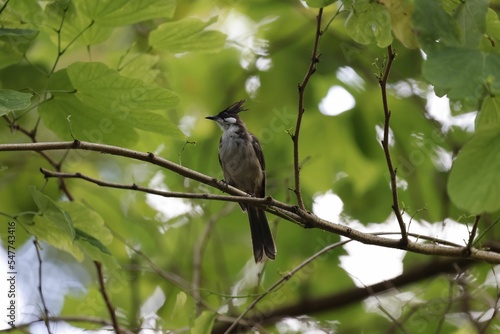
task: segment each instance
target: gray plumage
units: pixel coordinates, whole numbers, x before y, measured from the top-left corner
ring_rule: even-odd
[[[253,196],[261,198],[265,196],[266,179],[265,170],[265,160],[258,139],[251,133],[247,130],[245,125],[240,119],[238,115],[243,109],[244,99],[230,106],[215,116],[205,117],[208,119],[216,121],[221,128],[223,133],[219,143],[219,160],[224,174],[224,178],[227,183]],[[264,259],[264,255],[270,259],[275,259],[276,250],[274,242],[264,210],[245,204],[240,204],[241,208],[248,213],[251,231],[253,248],[255,261],[259,262]]]

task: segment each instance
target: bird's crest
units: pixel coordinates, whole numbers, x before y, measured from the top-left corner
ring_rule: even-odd
[[[243,105],[245,101],[246,100],[242,100],[238,102],[237,102],[230,106],[226,108],[223,112],[223,113],[230,114],[237,114],[243,111],[244,111],[248,110],[244,108]]]

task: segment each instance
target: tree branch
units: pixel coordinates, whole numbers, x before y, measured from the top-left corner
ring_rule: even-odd
[[[39,280],[38,289],[42,304],[43,308],[43,319],[46,327],[49,334],[52,334],[50,327],[50,324],[48,319],[49,317],[49,313],[45,300],[42,289],[42,261],[39,250],[39,245],[36,239],[34,239],[33,242],[36,252],[39,264],[38,274],[39,278]]]
[[[408,238],[406,228],[399,205],[396,177],[396,170],[393,166],[390,150],[389,138],[390,122],[391,112],[388,105],[386,87],[393,61],[396,55],[392,48],[392,45],[389,45],[387,50],[388,54],[387,62],[383,76],[379,78],[379,84],[381,88],[384,116],[384,130],[382,144],[390,176],[391,189],[393,201],[392,208],[395,214],[401,230],[401,244],[404,248],[408,243]]]
[[[362,232],[341,224],[333,223],[318,217],[312,213],[299,208],[276,200],[269,196],[263,199],[253,198],[238,189],[219,182],[217,179],[179,165],[150,153],[145,153],[119,147],[108,145],[76,141],[68,142],[27,143],[13,144],[0,144],[0,151],[33,151],[64,150],[68,149],[93,151],[147,162],[168,169],[180,175],[197,181],[235,196],[244,196],[236,200],[226,196],[211,195],[209,199],[226,200],[244,202],[254,205],[266,205],[268,211],[278,215],[282,212],[286,219],[303,226],[318,228],[328,232],[344,236],[362,243],[391,248],[401,249],[421,254],[468,258],[480,261],[498,264],[500,263],[500,254],[492,251],[482,250],[472,247],[469,254],[464,254],[463,247],[454,247],[443,245],[408,241],[407,245],[402,245],[401,240],[393,239]]]
[[[469,240],[466,247],[466,252],[469,253],[472,246],[473,245],[475,236],[476,236],[478,224],[481,217],[481,215],[476,215],[475,218],[472,230],[470,233],[469,238]]]
[[[316,65],[319,61],[318,48],[319,50],[319,41],[322,34],[321,27],[323,8],[320,8],[316,17],[316,31],[313,49],[309,66],[303,81],[298,86],[298,91],[299,95],[298,99],[298,114],[294,133],[292,137],[293,143],[294,169],[295,189],[294,191],[296,195],[299,208],[303,210],[305,209],[301,191],[300,180],[300,170],[301,168],[299,158],[299,137],[303,113],[304,113],[304,93],[309,80],[316,70]]]
[[[54,316],[48,318],[48,321],[53,322],[67,322],[84,323],[95,324],[105,326],[112,326],[112,323],[108,320],[103,318],[99,318],[88,316]],[[45,320],[41,318],[27,323],[20,324],[16,324],[16,327],[9,328],[0,330],[0,333],[6,333],[16,331],[21,331],[26,328],[30,327],[32,325]],[[127,334],[131,334],[134,332],[127,330],[122,331]]]
[[[37,142],[36,135],[36,127],[31,131],[29,131],[15,123],[15,121],[10,119],[6,114],[3,117],[9,125],[12,130],[17,130],[29,137],[32,142],[35,143]],[[61,171],[61,163],[56,163],[52,158],[42,151],[36,152],[41,156],[52,166],[58,171]],[[70,201],[74,199],[68,189],[64,180],[60,179],[59,182],[59,189],[67,196]]]
[[[197,313],[198,316],[203,312],[203,300],[201,296],[202,274],[202,260],[209,237],[216,223],[223,217],[229,214],[232,210],[234,206],[228,203],[224,207],[209,219],[203,230],[198,237],[194,245],[193,254],[193,267],[192,290],[192,295],[195,301]]]
[[[122,333],[117,319],[115,309],[110,300],[106,290],[105,285],[104,278],[102,270],[102,265],[99,261],[94,261],[95,266],[96,266],[99,283],[100,289],[100,291],[107,308],[110,315],[113,327],[116,334],[120,334]]]
[[[300,217],[291,213],[285,211],[281,208],[277,207],[273,208],[267,207],[271,197],[261,198],[252,197],[236,188],[237,192],[241,194],[240,196],[236,196],[218,195],[206,193],[195,193],[175,192],[153,189],[133,184],[129,185],[105,181],[97,179],[78,173],[70,173],[51,171],[41,168],[40,169],[45,178],[55,178],[62,179],[75,178],[82,179],[102,187],[106,187],[120,189],[125,189],[143,192],[164,197],[195,199],[217,200],[242,203],[246,203],[259,206],[266,210],[287,220],[294,222],[300,222]],[[225,190],[229,185],[224,185]]]
[[[250,323],[257,323],[266,326],[276,323],[285,317],[293,317],[308,314],[308,315],[330,311],[342,308],[365,299],[372,295],[397,288],[445,273],[455,273],[458,267],[462,270],[476,263],[466,259],[449,259],[442,261],[433,261],[423,266],[419,265],[392,279],[361,288],[353,288],[349,290],[334,293],[330,295],[307,300],[301,300],[297,303],[280,308],[272,309],[264,314],[261,312],[257,312],[242,320]],[[232,333],[235,331],[229,331],[230,324],[223,324],[213,329],[212,334],[228,333]]]
[[[247,313],[251,310],[264,298],[274,291],[283,284],[292,278],[297,272],[317,258],[333,249],[340,247],[351,241],[352,240],[346,240],[332,244],[327,246],[304,261],[292,270],[290,271],[268,289],[262,294],[253,301],[232,323],[224,332],[226,334],[231,332],[240,322]],[[254,321],[249,322],[254,324]]]

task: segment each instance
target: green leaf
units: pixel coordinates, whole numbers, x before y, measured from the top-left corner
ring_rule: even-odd
[[[123,120],[117,114],[110,111],[104,113],[83,103],[73,95],[66,95],[59,95],[50,100],[43,102],[39,108],[39,113],[43,123],[59,137],[63,140],[73,140],[72,134],[77,139],[85,141],[96,142],[101,142],[126,147],[131,146],[139,140],[138,134],[130,123]],[[77,153],[76,157],[81,157]]]
[[[71,216],[74,227],[80,231],[80,232],[89,234],[98,238],[100,242],[107,244],[111,243],[113,239],[113,236],[110,231],[106,226],[104,220],[97,212],[82,204],[72,201],[74,202],[58,202],[58,206],[65,211]]]
[[[209,21],[205,22],[195,18],[186,18],[178,21],[165,23],[159,26],[156,30],[152,31],[149,37],[149,41],[151,46],[160,50],[172,53],[197,52],[212,52],[219,51],[225,45],[226,35],[218,31],[208,31],[204,29],[218,20],[217,17],[213,17]]]
[[[103,218],[97,212],[82,204],[75,202],[58,202],[57,205],[71,216],[75,232],[74,249],[78,249],[78,251],[90,257],[92,260],[101,262],[116,276],[119,266],[116,259],[105,245],[112,242],[113,237],[110,231],[106,226]]]
[[[84,255],[80,250],[75,248],[73,243],[76,235],[70,215],[59,207],[52,199],[32,187],[30,190],[34,201],[40,211],[35,215],[31,224],[23,224],[27,231],[39,239],[59,249],[66,251],[74,256],[79,261],[83,260]]]
[[[193,328],[191,329],[191,333],[194,334],[207,334],[211,333],[216,314],[216,313],[208,311],[205,311],[195,320]]]
[[[418,47],[416,36],[413,30],[412,19],[414,3],[409,1],[403,0],[379,0],[386,7],[390,14],[391,18],[392,26],[392,30],[396,38],[402,42],[406,47],[414,49]]]
[[[180,291],[176,296],[176,298],[173,311],[172,312],[172,318],[174,318],[177,316],[179,316],[178,313],[183,314],[185,311],[185,306],[187,302],[187,296],[185,292],[184,291]]]
[[[424,64],[422,69],[424,77],[430,81],[433,85],[447,93],[450,99],[461,100],[463,99],[471,103],[476,103],[482,99],[486,92],[485,86],[489,87],[490,92],[494,94],[500,92],[500,55],[496,54],[480,52],[481,51],[459,48],[446,48],[435,51],[429,54],[427,59]]]
[[[346,29],[351,38],[357,42],[363,44],[370,44],[374,43],[380,47],[386,47],[392,43],[391,22],[390,15],[386,8],[378,2],[367,0],[361,0],[353,2],[351,12],[345,23]]]
[[[448,194],[455,205],[459,208],[466,211],[471,214],[480,214],[486,212],[494,212],[500,209],[499,193],[500,185],[500,126],[486,130],[477,132],[466,145],[462,148],[454,162],[449,178],[447,188]]]
[[[16,38],[21,38],[22,40],[31,42],[38,34],[38,30],[28,29],[18,29],[0,28],[0,37]]]
[[[96,248],[101,252],[107,254],[111,255],[111,252],[97,239],[91,235],[82,231],[83,230],[75,229],[76,233],[76,240],[79,241],[83,241],[87,243]],[[94,260],[98,260],[97,258],[93,258]]]
[[[486,16],[486,33],[490,40],[486,41],[489,50],[497,52],[500,52],[495,46],[500,43],[500,21],[496,12],[489,7]]]
[[[30,106],[32,94],[19,92],[17,91],[6,89],[0,89],[0,116],[1,116],[13,111],[25,109]]]
[[[93,260],[103,263],[106,268],[111,271],[112,276],[120,278],[121,273],[119,271],[120,267],[116,259],[112,254],[100,241],[90,234],[86,233],[79,229],[75,229],[76,231],[75,248],[79,249]]]
[[[39,214],[45,217],[54,223],[66,234],[72,239],[76,236],[71,218],[69,214],[56,205],[56,203],[49,197],[32,187],[30,190],[32,196],[35,203],[39,209]]]
[[[500,97],[496,96],[488,96],[483,100],[480,112],[476,115],[475,125],[476,131],[480,131],[491,128],[500,127]]]
[[[431,0],[416,0],[413,16],[413,27],[418,37],[419,42],[422,48],[427,52],[437,47],[450,46],[460,46],[459,29],[455,20],[441,6],[439,1]]]
[[[84,254],[79,248],[74,246],[74,238],[72,238],[62,229],[61,225],[57,223],[53,220],[46,216],[36,215],[33,219],[32,223],[29,225],[24,224],[27,231],[38,239],[56,248],[71,254],[74,258],[80,262],[84,260]]]
[[[105,64],[91,62],[87,63],[81,62],[75,62],[67,68],[68,76],[73,86],[77,91],[76,96],[81,100],[89,105],[95,106],[101,110],[117,109],[121,112],[131,112],[134,110],[163,110],[173,107],[178,103],[179,99],[177,95],[171,91],[151,84],[146,84],[142,81],[138,79],[121,76],[117,71],[109,68]]]
[[[75,5],[87,16],[103,26],[119,26],[128,25],[147,20],[161,17],[168,18],[172,18],[175,12],[176,0],[151,0],[141,1],[119,0],[78,0]]]
[[[32,42],[38,34],[38,30],[28,29],[18,29],[0,28],[0,69],[16,63],[23,59],[25,54],[30,47]]]
[[[63,21],[63,27],[60,33],[61,48],[64,49],[71,43],[83,45],[93,45],[106,41],[111,35],[113,29],[102,25],[93,21],[76,8],[74,2],[72,1],[67,3],[54,2],[48,4],[45,8],[45,13],[47,17],[47,21],[46,25],[53,30],[58,30]],[[57,34],[50,34],[54,43],[59,43]]]
[[[461,2],[456,11],[455,17],[461,32],[460,37],[462,47],[474,48],[478,46],[486,30],[486,14],[488,9],[489,1],[487,0],[469,0]]]
[[[307,0],[305,1],[308,6],[314,8],[320,8],[325,7],[337,1],[335,0]]]
[[[75,96],[84,103],[115,119],[116,118],[138,129],[164,134],[179,139],[183,139],[184,135],[174,124],[161,115],[150,111],[164,110],[175,106],[179,100],[178,96],[171,91],[138,79],[121,76],[117,71],[109,68],[101,63],[88,63],[76,62],[67,68],[68,77],[72,85],[77,91]]]
[[[157,55],[153,55],[145,53],[131,53],[122,59],[123,66],[120,70],[119,73],[124,76],[139,79],[144,81],[144,82],[153,84],[157,78],[161,71],[158,66],[159,59],[161,58]]]

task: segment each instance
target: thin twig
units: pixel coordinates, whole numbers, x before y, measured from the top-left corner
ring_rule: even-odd
[[[409,332],[404,328],[403,323],[402,323],[391,314],[386,308],[381,305],[383,304],[379,304],[378,307],[379,310],[383,313],[392,321],[393,325],[394,328],[398,328],[399,329],[398,333],[401,333],[407,334],[411,333]]]
[[[98,261],[94,261],[95,266],[96,266],[99,283],[100,291],[104,301],[108,310],[115,333],[120,334],[121,332],[118,321],[116,315],[115,309],[113,305],[110,300],[106,290],[104,279],[102,268],[102,264]]]
[[[68,2],[68,4],[63,10],[60,24],[58,28],[53,30],[57,33],[57,50],[58,50],[56,58],[52,67],[49,73],[49,75],[54,72],[59,61],[61,57],[76,40],[81,37],[83,33],[92,27],[95,22],[93,20],[72,39],[64,48],[62,48],[61,39],[61,34],[62,30],[65,20],[67,12],[71,3],[72,2]]]
[[[42,286],[42,261],[39,250],[39,245],[36,239],[34,239],[33,242],[36,252],[39,264],[38,274],[39,278],[39,280],[38,289],[42,304],[43,308],[43,319],[48,333],[50,334],[52,333],[50,328],[49,317],[49,313],[45,300],[43,293]]]
[[[17,124],[6,115],[2,116],[7,122],[12,130],[17,130],[29,137],[33,143],[37,143],[36,134],[36,127],[31,132],[22,127]],[[48,155],[42,151],[36,152],[45,159],[49,164],[55,168],[58,172],[61,171],[61,163],[56,162]],[[66,183],[63,178],[59,178],[59,189],[67,196],[68,200],[72,201],[73,197],[69,191],[67,187]]]
[[[459,248],[427,243],[410,242],[403,248],[401,240],[383,237],[360,231],[344,225],[324,220],[312,213],[276,200],[269,196],[262,199],[253,199],[243,192],[235,188],[222,183],[217,179],[179,165],[150,153],[146,153],[109,145],[85,142],[76,140],[68,142],[24,143],[8,144],[0,144],[0,151],[27,151],[70,150],[80,150],[93,151],[142,161],[165,168],[184,177],[197,181],[235,196],[242,196],[242,199],[235,201],[244,201],[252,205],[267,205],[267,211],[300,225],[316,228],[332,233],[344,236],[362,243],[391,248],[403,249],[412,252],[430,255],[437,255],[451,257],[465,257],[463,246]],[[500,253],[479,249],[473,247],[468,258],[496,264],[500,263]]]
[[[4,11],[7,6],[7,4],[8,4],[10,0],[6,0],[2,7],[0,9],[0,14]]]
[[[196,193],[174,192],[153,189],[136,185],[136,184],[129,185],[105,181],[104,181],[87,176],[80,173],[69,173],[49,171],[43,168],[40,169],[46,178],[54,177],[61,178],[77,178],[82,179],[100,186],[121,189],[125,189],[147,193],[165,197],[196,199],[214,200],[243,203],[258,204],[268,204],[269,200],[265,198],[246,197],[222,195],[219,195],[207,193]],[[441,239],[411,232],[408,235],[420,240],[425,240],[436,244],[453,247],[461,247],[461,245]],[[387,232],[385,233],[373,233],[373,235],[400,235],[400,232]],[[291,206],[284,206],[282,209],[290,210]],[[268,207],[269,211],[273,213],[272,208]],[[273,200],[272,205],[276,204]],[[211,222],[212,218],[208,221]]]
[[[472,230],[470,233],[469,238],[469,240],[467,244],[466,249],[467,254],[470,254],[470,251],[473,245],[475,237],[477,233],[478,224],[481,217],[481,215],[476,215],[475,218]]]
[[[307,259],[305,260],[292,270],[290,271],[258,297],[244,310],[225,332],[225,334],[230,333],[244,316],[251,310],[264,298],[283,284],[288,281],[299,271],[304,267],[322,255],[333,249],[340,247],[350,242],[352,240],[345,240],[327,246]]]
[[[396,328],[398,328],[400,333],[401,332],[407,334],[408,332],[404,327],[402,322],[398,319],[397,319],[383,306],[381,301],[378,297],[376,291],[372,290],[372,286],[368,286],[363,283],[362,280],[348,272],[347,273],[347,274],[358,281],[366,290],[370,295],[373,299],[374,297],[378,303],[378,309],[388,317],[393,323],[391,327],[395,329]],[[388,289],[394,288],[389,282],[387,285]],[[388,334],[389,334],[390,330],[387,330]]]
[[[344,10],[344,4],[341,3],[337,9],[336,13],[332,16],[332,17],[327,23],[323,29],[323,33],[327,31],[331,24],[337,16],[345,12],[349,12],[348,10]]]
[[[274,214],[287,220],[300,223],[301,221],[300,217],[290,212],[286,212],[283,208],[279,208],[279,203],[276,208],[266,207],[269,203],[269,197],[265,198],[260,198],[252,197],[247,194],[242,192],[245,195],[235,196],[217,195],[205,193],[196,193],[174,192],[153,189],[133,184],[129,185],[105,181],[97,179],[78,173],[70,173],[51,171],[41,168],[40,169],[45,178],[56,178],[61,179],[78,178],[95,184],[102,187],[121,189],[133,190],[160,196],[167,197],[193,199],[218,200],[242,203],[246,203],[259,206]],[[226,184],[224,189],[228,189]],[[287,205],[288,209],[292,206]]]
[[[126,241],[122,236],[115,232],[116,231],[111,230],[112,234],[131,250],[145,260],[150,266],[153,271],[162,278],[176,286],[181,290],[193,296],[191,292],[190,286],[188,282],[183,278],[177,275],[163,270],[154,263],[145,253],[140,250],[135,248]],[[205,301],[201,299],[200,301],[204,307],[211,310],[210,305]]]
[[[322,34],[321,27],[323,8],[320,8],[316,17],[316,31],[310,64],[303,80],[298,86],[298,114],[294,133],[292,137],[293,142],[294,160],[294,169],[295,189],[294,191],[296,195],[299,208],[303,210],[305,209],[301,191],[300,180],[300,170],[301,168],[299,158],[299,137],[303,113],[304,113],[304,93],[310,78],[316,72],[316,65],[319,61],[319,56],[318,52],[319,46],[319,41]]]
[[[193,268],[192,291],[193,297],[196,303],[196,307],[197,315],[201,314],[203,310],[203,306],[202,299],[200,291],[202,280],[202,260],[205,249],[211,233],[213,228],[218,221],[223,217],[229,214],[233,210],[233,206],[231,203],[227,203],[225,206],[212,217],[209,219],[194,245],[193,254]]]
[[[54,316],[47,319],[51,322],[61,322],[78,323],[82,323],[95,324],[105,326],[112,326],[112,323],[107,319],[88,316]],[[14,331],[19,331],[29,327],[35,324],[46,320],[41,318],[27,323],[17,324],[16,323],[16,327],[12,327],[0,330],[0,333],[6,333]],[[122,330],[127,334],[132,334],[132,332],[128,330]]]
[[[454,301],[453,296],[453,289],[455,281],[450,279],[449,282],[449,290],[448,301],[442,315],[439,319],[439,321],[436,328],[436,334],[440,333],[444,324],[445,318],[446,320],[446,316],[450,311]]]
[[[485,321],[478,332],[478,334],[482,334],[488,332],[488,328],[492,323],[494,319],[497,319],[497,315],[499,310],[500,292],[500,288],[498,282],[498,280],[495,280],[496,285],[497,295],[495,302],[494,300],[494,305],[490,306],[493,311],[493,313],[489,319]],[[493,277],[497,277],[494,267],[491,268],[491,269],[493,276]]]
[[[337,292],[330,295],[299,301],[296,303],[273,308],[266,313],[257,312],[241,320],[240,324],[259,322],[260,325],[268,325],[276,323],[285,317],[294,317],[305,314],[312,314],[336,310],[361,301],[368,297],[423,280],[444,273],[456,273],[458,266],[461,270],[477,263],[468,259],[452,259],[454,260],[437,261],[435,260],[429,263],[423,265],[419,265],[408,269],[402,274],[394,278],[377,283],[361,288],[357,287],[343,291]],[[213,329],[212,334],[228,333],[227,327],[230,325],[225,323]]]
[[[389,45],[387,50],[388,54],[387,64],[385,66],[385,70],[382,77],[379,77],[379,84],[381,88],[384,116],[384,131],[382,143],[383,148],[389,172],[393,202],[392,207],[400,227],[401,233],[401,247],[404,249],[408,243],[408,237],[405,224],[402,215],[399,204],[396,176],[396,170],[393,165],[390,150],[389,137],[391,112],[388,105],[386,87],[393,61],[396,55],[392,48],[392,45]]]

